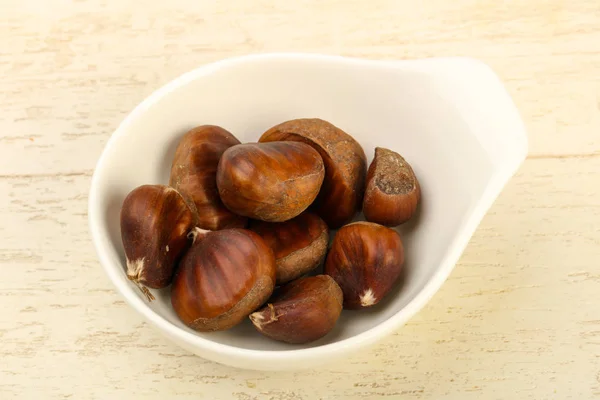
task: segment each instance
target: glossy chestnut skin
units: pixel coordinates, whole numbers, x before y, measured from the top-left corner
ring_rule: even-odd
[[[397,226],[409,220],[415,214],[421,195],[420,186],[412,168],[400,154],[387,149],[377,147],[375,151],[375,156],[369,168],[366,181],[366,187],[363,205],[363,212],[367,221],[389,226]]]
[[[328,122],[320,119],[297,119],[282,123],[271,128],[262,135],[258,142],[289,141],[296,141],[306,143],[316,149],[322,157],[325,164],[326,174],[321,190],[312,208],[332,229],[337,228],[351,221],[362,204],[364,185],[366,173],[366,156],[360,144],[352,137],[340,129]]]
[[[300,214],[313,202],[319,191],[325,173],[323,161],[319,153],[306,144],[291,142],[275,142],[273,143],[252,143],[233,146],[224,152],[219,163],[217,173],[217,184],[220,196],[226,207],[237,214],[264,221],[279,222],[288,220]]]
[[[210,125],[204,125],[195,128],[186,133],[178,144],[172,164],[169,184],[180,192],[196,216],[197,220],[197,226],[203,229],[216,230],[228,228],[245,227],[247,222],[247,218],[235,214],[224,206],[219,196],[216,181],[217,166],[224,151],[230,147],[241,143],[230,132],[218,126]]]
[[[197,331],[215,331],[228,329],[236,325],[265,302],[272,294],[275,283],[275,261],[272,251],[257,234],[248,230],[235,228],[211,232],[200,232],[193,245],[183,258],[173,281],[171,296],[172,305],[179,318],[188,326]]]
[[[251,320],[257,330],[264,335],[275,340],[295,344],[308,343],[323,337],[333,329],[342,311],[343,296],[340,288],[332,278],[326,275],[320,275],[298,279],[276,290],[266,306],[250,315]]]
[[[136,283],[149,300],[153,300],[153,296],[146,287],[155,288],[162,288],[168,286],[171,282],[176,264],[190,243],[187,236],[194,226],[194,216],[182,197],[175,189],[161,185],[143,185],[130,192],[123,202],[120,214],[121,235],[127,263],[127,277]]]
[[[351,309],[357,309],[371,306],[376,304],[390,292],[400,275],[404,262],[404,251],[401,239],[398,233],[394,230],[381,225],[368,222],[357,222],[342,227],[336,234],[325,263],[325,273],[331,276],[342,289],[344,297],[344,308]]]
[[[251,221],[249,229],[260,235],[274,252],[277,268],[277,284],[283,284],[304,275],[317,267],[323,262],[326,252],[329,239],[328,227],[320,217],[310,212],[305,212],[288,221],[275,223],[260,221]]]

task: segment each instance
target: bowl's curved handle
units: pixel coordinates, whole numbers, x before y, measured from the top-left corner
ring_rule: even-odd
[[[432,78],[441,95],[447,94],[447,98],[464,118],[466,124],[468,124],[493,164],[501,164],[505,169],[516,170],[526,157],[528,149],[528,141],[525,126],[515,104],[498,76],[487,64],[475,59],[458,57],[442,59],[417,61],[420,71],[427,70]]]

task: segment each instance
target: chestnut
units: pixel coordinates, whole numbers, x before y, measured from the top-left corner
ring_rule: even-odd
[[[275,283],[275,261],[272,250],[268,247],[260,236],[250,230],[234,228],[211,232],[207,231],[199,231],[195,241],[182,260],[174,279],[171,291],[171,302],[176,313],[187,326],[198,331],[215,331],[228,329],[236,325],[265,302],[272,294]]]
[[[407,221],[414,215],[421,196],[419,184],[412,168],[401,155],[388,149],[376,147],[374,159],[368,170],[363,206],[363,212],[367,221],[389,226],[399,225]]]
[[[322,184],[325,172],[323,161],[318,152],[304,143],[286,142],[275,142],[273,143],[255,143],[236,145],[226,150],[220,159],[217,171],[217,185],[220,196],[226,207],[234,213],[256,219],[273,222],[286,221],[300,214],[314,201]]]
[[[265,307],[251,314],[250,319],[257,330],[264,335],[275,340],[295,344],[307,343],[323,337],[333,329],[341,313],[343,300],[342,290],[332,278],[326,275],[319,275],[295,280],[282,287],[278,288],[273,296]]]
[[[180,192],[196,216],[197,220],[197,226],[203,229],[216,230],[227,228],[245,227],[248,218],[234,214],[224,206],[219,196],[216,183],[216,175],[218,163],[224,151],[230,147],[241,143],[230,132],[218,126],[210,125],[203,125],[188,131],[179,141],[172,164],[169,184]]]
[[[283,284],[299,277],[319,266],[323,261],[325,256],[329,239],[328,227],[322,219],[314,213],[305,212],[288,221],[275,223],[260,221],[254,221],[250,223],[249,229],[260,235],[274,252],[277,269],[276,276],[277,284]]]
[[[366,171],[366,156],[360,144],[351,136],[329,122],[319,119],[296,119],[281,123],[271,128],[262,135],[258,142],[289,141],[295,141],[307,143],[319,152],[325,164],[326,175],[320,192],[313,207],[316,213],[327,223],[330,228],[338,228],[352,220],[362,203],[363,194]]]
[[[173,188],[161,185],[143,185],[130,192],[124,200],[120,214],[121,237],[126,257],[127,277],[139,287],[149,300],[155,299],[147,288],[162,288],[168,286],[171,282],[176,264],[181,256],[188,246],[188,235],[194,226],[194,215],[180,194]]]
[[[331,276],[342,289],[344,298],[344,308],[351,309],[357,309],[371,306],[377,304],[392,288],[398,279],[404,263],[404,252],[402,242],[398,233],[394,230],[378,224],[367,222],[356,222],[343,227],[336,233],[325,263],[325,273]]]

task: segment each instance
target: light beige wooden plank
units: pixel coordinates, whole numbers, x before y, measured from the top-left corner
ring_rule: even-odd
[[[598,6],[592,1],[565,2],[561,0],[527,2],[517,1],[495,2],[462,1],[457,3],[435,1],[415,7],[410,1],[380,2],[365,8],[363,1],[335,2],[321,6],[321,2],[291,2],[268,6],[251,2],[203,4],[194,7],[188,2],[148,5],[134,13],[125,12],[136,3],[96,1],[79,3],[48,1],[42,6],[36,2],[13,2],[0,26],[0,74],[11,79],[4,79],[0,100],[3,111],[0,122],[8,157],[1,171],[5,173],[64,171],[65,162],[91,169],[107,138],[129,110],[153,90],[183,72],[219,58],[258,51],[295,50],[324,52],[371,58],[411,58],[460,55],[477,57],[489,63],[503,78],[526,120],[531,134],[532,154],[598,154],[600,150],[595,140],[600,129],[600,42]],[[91,149],[89,153],[77,152],[78,146]],[[357,26],[373,27],[362,31]],[[571,139],[576,133],[580,140]]]

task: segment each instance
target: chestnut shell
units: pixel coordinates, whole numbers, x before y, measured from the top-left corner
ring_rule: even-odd
[[[216,181],[217,166],[222,155],[227,149],[241,143],[230,132],[218,126],[210,125],[204,125],[192,129],[183,136],[177,146],[171,168],[169,184],[180,192],[196,216],[197,226],[203,229],[216,230],[228,228],[244,228],[248,219],[232,212],[224,206],[219,196]]]
[[[318,267],[323,261],[326,254],[329,237],[328,227],[318,215],[310,212],[305,212],[288,221],[275,223],[260,221],[251,221],[249,229],[260,235],[274,252],[277,266],[277,284],[283,284],[299,277]]]
[[[237,145],[226,150],[220,160],[217,172],[217,184],[220,196],[225,206],[235,213],[255,219],[273,222],[286,221],[300,214],[314,201],[322,184],[325,172],[323,161],[318,152],[304,143],[286,142],[275,142],[273,143],[253,143]]]
[[[377,147],[375,151],[375,156],[368,170],[363,207],[363,212],[367,221],[389,226],[397,226],[409,220],[415,214],[421,195],[420,186],[413,170],[409,164],[400,154],[387,149]]]
[[[275,340],[295,344],[308,343],[323,337],[333,329],[342,311],[343,296],[340,288],[330,276],[324,275],[319,275],[299,279],[277,289],[267,306],[251,314],[250,318],[256,329],[264,335]]]
[[[198,331],[214,331],[228,329],[236,325],[267,300],[273,291],[275,280],[275,261],[272,250],[268,247],[259,235],[248,230],[235,228],[199,234],[194,244],[183,258],[173,281],[171,296],[172,306],[179,317],[186,325]]]
[[[187,236],[194,226],[194,216],[182,197],[175,189],[161,185],[143,185],[136,188],[127,195],[123,202],[120,214],[121,235],[127,263],[127,277],[137,284],[156,289],[168,286],[171,282],[176,264],[189,245]],[[152,301],[152,296],[148,290],[140,286],[144,294]]]
[[[351,309],[357,309],[375,305],[390,292],[400,275],[404,262],[404,251],[402,242],[398,233],[394,230],[378,224],[367,222],[356,222],[343,227],[336,233],[325,263],[325,273],[331,276],[340,286],[344,295],[344,308]]]
[[[325,164],[326,175],[321,190],[312,208],[332,229],[338,228],[352,220],[362,204],[363,195],[366,172],[366,157],[364,151],[360,145],[353,137],[327,121],[316,119],[297,119],[284,122],[269,129],[260,137],[259,142],[287,141],[295,141],[307,143],[319,152]]]

